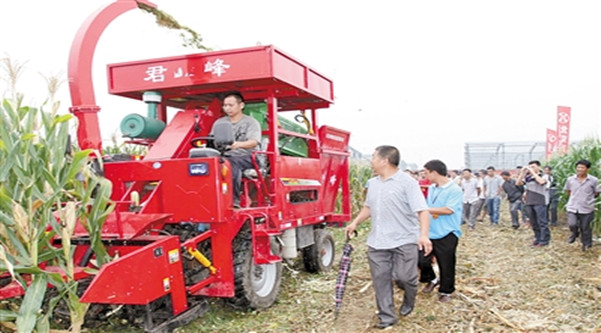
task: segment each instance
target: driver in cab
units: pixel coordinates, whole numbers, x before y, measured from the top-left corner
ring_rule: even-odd
[[[215,121],[211,130],[211,135],[214,134],[215,125],[221,123],[231,123],[233,131],[234,142],[227,147],[228,151],[227,157],[230,162],[232,170],[232,176],[234,208],[240,208],[240,199],[242,176],[242,171],[246,169],[253,168],[251,157],[252,152],[259,149],[259,143],[261,139],[261,127],[258,121],[252,117],[242,113],[245,104],[243,96],[238,92],[232,92],[225,95],[223,102],[223,111],[227,115]]]

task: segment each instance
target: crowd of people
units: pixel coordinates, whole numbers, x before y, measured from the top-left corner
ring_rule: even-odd
[[[374,288],[379,321],[375,326],[383,330],[394,325],[400,320],[395,310],[393,281],[404,293],[403,302],[398,314],[405,317],[412,312],[418,290],[418,281],[426,284],[422,292],[431,294],[438,286],[438,300],[444,303],[449,302],[455,289],[455,273],[457,245],[462,234],[461,225],[466,223],[469,233],[475,230],[477,220],[482,222],[487,215],[491,225],[498,225],[501,200],[505,197],[509,203],[512,228],[517,229],[528,224],[534,233],[531,247],[547,247],[551,240],[549,225],[557,225],[557,206],[559,190],[550,166],[541,167],[541,163],[536,160],[530,161],[527,166],[509,170],[498,171],[491,165],[485,170],[472,171],[468,168],[461,170],[447,170],[446,164],[439,160],[432,160],[426,163],[421,171],[399,170],[400,152],[394,146],[380,146],[375,149],[371,162],[375,177],[371,178],[367,184],[366,200],[360,212],[346,228],[346,233],[349,238],[361,222],[371,219],[371,229],[367,240],[368,250],[368,260]],[[563,189],[570,196],[565,210],[571,234],[567,242],[572,243],[580,236],[583,252],[592,247],[591,223],[594,218],[594,202],[601,189],[597,178],[588,173],[592,162],[580,159],[575,166],[575,174],[567,179]],[[438,266],[439,276],[433,270],[433,258]]]

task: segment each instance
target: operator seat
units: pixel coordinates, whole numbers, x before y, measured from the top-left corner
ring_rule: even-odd
[[[264,176],[269,172],[269,162],[265,153],[259,153],[254,155],[259,169],[259,173]],[[252,179],[256,179],[259,175],[255,168],[251,168],[243,170],[242,174],[243,178]],[[265,152],[267,148],[269,142],[268,138],[264,137],[259,144],[259,152]]]
[[[192,158],[215,157],[217,157],[221,156],[221,154],[218,150],[211,148],[204,147],[200,147],[198,148],[194,148],[190,149],[189,153],[189,157]]]
[[[269,169],[269,161],[265,152],[269,141],[268,138],[262,138],[259,149],[253,153],[252,158],[256,163],[258,167],[258,170],[253,167],[242,171],[242,186],[241,201],[243,207],[258,206],[265,206],[269,201],[269,196],[266,189],[265,178],[268,177]]]

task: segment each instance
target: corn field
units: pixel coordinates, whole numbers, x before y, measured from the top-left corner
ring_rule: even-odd
[[[74,280],[73,248],[70,242],[77,220],[87,229],[99,265],[109,260],[99,237],[102,224],[113,208],[110,202],[111,185],[108,181],[96,176],[89,163],[90,150],[76,151],[71,147],[69,136],[70,115],[57,115],[58,103],[51,106],[50,112],[21,105],[22,95],[14,100],[5,99],[0,107],[0,196],[0,287],[15,282],[25,290],[24,296],[14,302],[3,303],[0,307],[0,320],[4,326],[19,332],[46,332],[50,330],[52,310],[61,301],[67,304],[71,319],[71,332],[79,332],[88,305],[80,302],[76,292],[78,282]],[[58,289],[58,295],[43,305],[48,283]],[[60,267],[65,274],[45,269],[49,266]]]
[[[356,215],[363,205],[365,200],[366,184],[369,179],[373,177],[372,170],[370,166],[363,163],[351,163],[349,171],[349,178],[351,201],[352,212],[353,216]]]

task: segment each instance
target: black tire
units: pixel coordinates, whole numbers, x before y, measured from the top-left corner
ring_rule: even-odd
[[[248,309],[265,309],[271,306],[276,300],[280,289],[282,274],[282,262],[260,265],[255,265],[253,261],[252,248],[252,240],[251,233],[247,225],[241,231],[233,242],[234,254],[235,297],[230,300],[230,304],[236,308],[245,310]]]
[[[334,262],[335,252],[335,243],[332,235],[328,230],[322,229],[316,229],[314,232],[314,244],[310,246],[303,248],[302,252],[304,265],[307,272],[315,273],[322,272],[326,272],[330,271]]]

